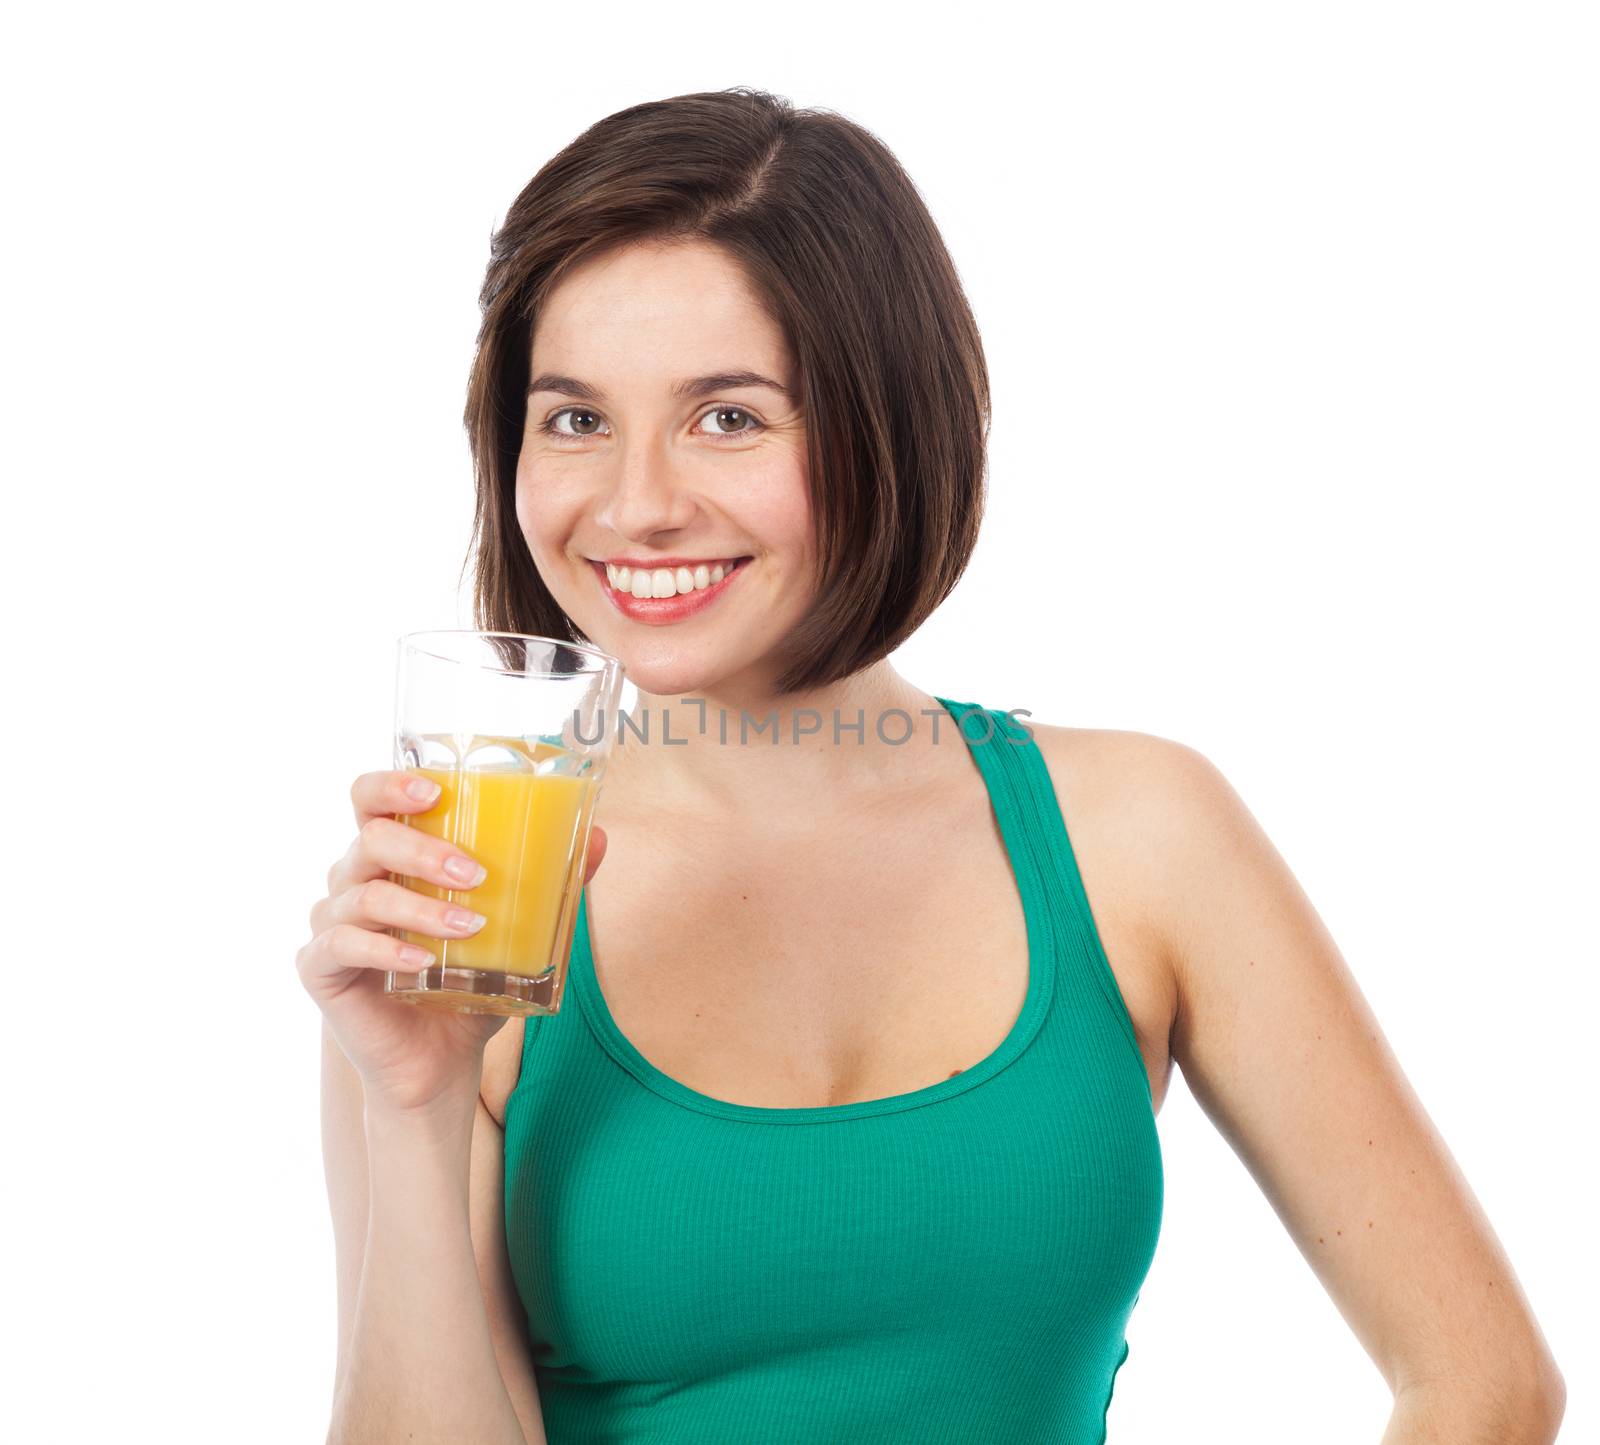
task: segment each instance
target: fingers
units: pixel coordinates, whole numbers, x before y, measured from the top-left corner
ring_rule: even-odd
[[[436,963],[437,959],[427,950],[389,935],[372,931],[352,923],[339,923],[320,931],[296,953],[296,965],[303,984],[316,996],[337,992],[375,971],[415,972]]]
[[[328,870],[328,895],[311,910],[314,930],[320,917],[326,927],[328,907],[339,894],[358,884],[396,874],[434,885],[442,889],[464,892],[481,885],[487,873],[474,858],[454,845],[388,816],[370,816],[344,856]]]
[[[487,921],[483,915],[466,906],[421,894],[389,879],[372,879],[346,890],[329,901],[325,926],[334,927],[348,923],[375,929],[391,928],[448,939],[469,937],[481,930]]]
[[[405,908],[403,898],[423,899],[423,895],[390,882],[395,874],[459,893],[481,885],[486,874],[474,857],[453,845],[408,825],[392,815],[425,813],[437,802],[437,786],[417,772],[394,770],[363,773],[352,784],[351,795],[359,832],[344,856],[327,871],[327,896],[317,901],[309,916],[314,935],[338,924],[359,921],[351,904],[340,902],[355,890],[363,890],[364,905],[389,913]],[[432,919],[438,928],[409,913],[400,918],[368,913],[367,920],[443,937],[466,936],[442,918],[443,903]],[[585,884],[594,876],[607,851],[606,831],[597,824],[591,827],[584,872]],[[388,883],[402,897],[397,900],[384,889],[368,887],[377,882]],[[419,798],[410,791],[414,786],[431,796]]]
[[[430,804],[404,791],[417,774],[389,772],[363,774],[352,788],[352,800],[362,824],[346,855],[329,870],[329,892],[311,910],[312,939],[300,949],[295,960],[304,984],[316,994],[338,993],[376,971],[414,971],[437,962],[435,954],[396,935],[403,933],[447,939],[469,937],[483,929],[488,919],[470,908],[418,892],[395,880],[395,875],[424,882],[460,895],[483,882],[484,869],[465,852],[388,814],[387,808],[401,813],[425,811]],[[591,880],[606,854],[608,839],[602,826],[591,826],[583,882]]]
[[[417,772],[404,770],[367,772],[357,777],[351,788],[351,799],[358,829],[375,817],[388,815],[427,812],[439,797],[438,785]]]

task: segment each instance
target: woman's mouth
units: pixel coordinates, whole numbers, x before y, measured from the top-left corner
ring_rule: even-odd
[[[658,566],[620,566],[592,559],[590,563],[605,595],[623,615],[648,625],[671,624],[700,612],[720,598],[753,558],[745,556]]]

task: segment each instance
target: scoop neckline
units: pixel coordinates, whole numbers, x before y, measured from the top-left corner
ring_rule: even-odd
[[[1028,984],[1022,1008],[1005,1038],[980,1062],[954,1076],[905,1093],[835,1105],[792,1107],[756,1106],[718,1099],[672,1078],[649,1061],[622,1032],[611,1013],[595,974],[587,908],[587,888],[581,889],[573,936],[578,946],[570,963],[577,1001],[593,1035],[610,1056],[641,1083],[670,1102],[708,1115],[760,1124],[814,1124],[846,1121],[914,1109],[953,1098],[990,1081],[1023,1053],[1034,1038],[1049,1006],[1055,970],[1043,890],[1030,854],[1023,845],[1023,829],[1009,791],[997,785],[999,762],[983,750],[995,745],[1001,731],[992,727],[988,741],[975,744],[963,727],[965,715],[982,708],[935,697],[950,716],[985,784],[1024,912],[1028,952]],[[1036,747],[1031,738],[1023,746]]]

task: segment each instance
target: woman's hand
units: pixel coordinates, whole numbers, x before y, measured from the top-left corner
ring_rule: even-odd
[[[469,1106],[480,1086],[483,1047],[507,1019],[406,1004],[383,993],[383,975],[390,970],[413,973],[437,961],[406,956],[410,944],[384,931],[389,927],[444,939],[469,937],[476,930],[450,921],[465,911],[446,900],[428,897],[389,879],[391,874],[415,878],[461,894],[471,886],[446,870],[446,863],[465,859],[465,876],[474,877],[477,862],[457,848],[391,815],[427,812],[434,800],[411,797],[407,785],[427,780],[407,770],[361,774],[350,789],[359,832],[345,855],[328,870],[328,894],[310,909],[312,937],[295,958],[301,981],[321,1010],[336,1041],[362,1078],[367,1105],[409,1114]],[[592,876],[605,852],[605,833],[594,825],[586,858],[585,883]]]

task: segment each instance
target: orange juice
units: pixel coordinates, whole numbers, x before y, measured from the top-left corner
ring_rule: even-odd
[[[429,969],[425,992],[449,994],[455,970],[508,975],[514,980],[546,979],[545,989],[489,987],[491,993],[511,992],[536,1003],[532,1011],[555,1011],[570,945],[583,862],[579,845],[587,826],[594,787],[592,778],[532,771],[523,747],[521,767],[448,769],[425,767],[411,769],[440,784],[441,796],[428,812],[401,815],[408,824],[457,846],[485,867],[488,876],[477,888],[454,890],[404,876],[395,880],[426,896],[457,902],[484,915],[488,921],[476,935],[464,938],[443,938],[400,931],[398,935],[431,951],[445,972]],[[549,744],[536,744],[532,757],[536,760],[556,752]],[[508,1005],[491,1011],[528,1011]],[[474,746],[505,741],[474,739]],[[404,975],[395,981],[404,990]]]

